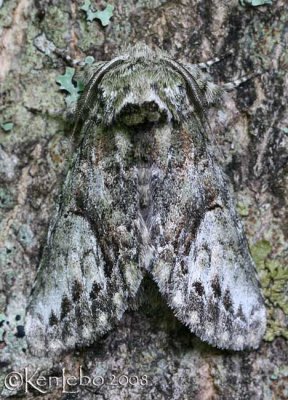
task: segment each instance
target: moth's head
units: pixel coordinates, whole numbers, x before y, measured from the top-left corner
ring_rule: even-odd
[[[171,121],[181,121],[186,120],[188,116],[194,114],[199,121],[203,121],[206,108],[209,102],[206,96],[206,84],[198,68],[192,65],[180,63],[174,60],[167,54],[159,50],[153,51],[145,45],[138,44],[110,61],[98,64],[91,74],[78,105],[78,120],[92,118],[102,122],[107,126],[118,122],[130,126],[146,123],[157,122],[163,123]]]

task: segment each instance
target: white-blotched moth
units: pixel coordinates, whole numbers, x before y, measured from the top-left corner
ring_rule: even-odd
[[[180,321],[203,340],[219,348],[239,350],[247,348],[257,348],[264,334],[266,322],[264,303],[246,239],[229,192],[226,178],[208,148],[205,130],[208,109],[221,95],[221,89],[206,79],[197,65],[180,63],[162,51],[153,51],[144,45],[136,45],[110,61],[98,63],[87,78],[85,89],[78,103],[74,132],[78,138],[78,145],[60,197],[57,211],[50,225],[47,242],[39,268],[27,312],[26,331],[31,351],[36,354],[66,350],[90,345],[117,323],[137,295],[144,275],[148,274],[157,284],[161,293]]]

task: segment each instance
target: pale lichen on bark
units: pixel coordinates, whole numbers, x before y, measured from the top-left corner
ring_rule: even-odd
[[[43,33],[58,49],[62,49],[74,59],[83,59],[88,55],[94,56],[95,60],[110,59],[114,51],[124,44],[143,40],[149,45],[158,45],[177,58],[192,62],[198,62],[234,51],[234,55],[225,58],[211,69],[211,73],[218,83],[233,79],[240,72],[248,73],[259,68],[263,70],[262,76],[249,81],[228,96],[220,110],[211,112],[211,125],[218,144],[219,159],[232,180],[238,204],[257,266],[267,302],[269,324],[265,342],[258,351],[239,353],[218,351],[202,343],[178,323],[162,301],[150,288],[148,306],[126,315],[119,327],[88,350],[79,354],[69,354],[54,365],[56,369],[63,365],[75,372],[78,364],[86,365],[86,372],[92,374],[148,374],[149,385],[141,387],[101,387],[98,398],[117,398],[230,399],[283,399],[287,397],[287,313],[287,191],[287,79],[286,72],[288,63],[286,26],[288,15],[284,0],[274,1],[272,5],[258,8],[240,6],[237,1],[141,1],[113,2],[115,9],[112,23],[105,29],[96,21],[89,23],[80,9],[82,2],[29,0],[4,1],[0,9],[1,59],[1,122],[13,121],[13,129],[8,132],[1,131],[0,175],[1,237],[0,321],[1,361],[1,389],[5,374],[9,371],[36,362],[25,355],[25,337],[20,337],[24,311],[45,239],[48,225],[69,159],[69,126],[65,120],[65,103],[63,94],[59,91],[55,80],[65,69],[65,59],[54,53],[44,54],[35,47],[34,39]],[[52,360],[42,359],[37,364],[51,371]],[[76,398],[92,399],[96,397],[83,389]],[[65,395],[55,390],[51,397],[65,399]]]

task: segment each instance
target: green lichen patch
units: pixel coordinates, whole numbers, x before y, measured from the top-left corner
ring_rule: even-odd
[[[67,67],[64,74],[57,77],[56,80],[57,83],[60,84],[60,89],[66,91],[70,94],[65,99],[67,106],[71,106],[72,104],[76,102],[80,94],[83,90],[83,85],[81,81],[76,81],[74,84],[73,78],[75,73],[75,69],[70,67]]]
[[[78,45],[80,49],[81,49],[83,53],[89,53],[91,49],[91,47],[95,46],[102,46],[104,42],[105,38],[104,30],[101,26],[100,24],[94,24],[88,23],[83,19],[79,19],[78,23],[79,25],[79,40]]]
[[[89,22],[91,22],[96,19],[100,20],[103,27],[109,25],[111,17],[113,16],[114,6],[110,4],[107,5],[105,9],[101,11],[97,10],[96,12],[92,10],[91,5],[91,1],[89,0],[85,0],[85,1],[81,8],[80,9],[84,11],[86,13],[86,17]]]
[[[1,123],[0,125],[2,129],[6,132],[10,132],[13,128],[14,124],[11,122],[4,122],[6,123]]]
[[[45,13],[45,17],[43,21],[43,27],[42,31],[46,34],[50,41],[58,48],[66,48],[67,44],[67,35],[68,31],[67,30],[70,24],[69,18],[70,6],[70,2],[62,2],[60,7],[60,4],[54,6],[50,5],[46,8]]]
[[[240,4],[243,6],[247,5],[249,6],[256,7],[266,5],[272,5],[272,0],[240,0]]]
[[[14,2],[12,1],[7,1],[4,3],[2,2],[0,9],[0,33],[3,28],[10,28],[13,22],[13,10],[15,6]],[[3,4],[3,8],[2,6]]]
[[[89,65],[93,64],[95,60],[93,56],[87,56],[84,61],[85,65]]]
[[[247,217],[249,214],[249,205],[241,201],[242,202],[238,202],[236,206],[238,214],[243,217]]]
[[[278,336],[282,336],[288,339],[288,329],[287,325],[288,307],[288,268],[283,265],[276,259],[271,259],[272,246],[267,240],[259,240],[251,249],[252,255],[258,269],[262,287],[266,301],[268,322],[265,340],[271,341]]]

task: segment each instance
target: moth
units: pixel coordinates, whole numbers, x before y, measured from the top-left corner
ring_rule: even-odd
[[[157,284],[161,293],[177,318],[202,340],[220,348],[238,350],[258,347],[264,333],[266,322],[264,302],[244,232],[228,188],[227,178],[217,163],[207,144],[207,109],[221,98],[222,89],[205,77],[197,65],[181,63],[159,50],[153,51],[145,45],[137,45],[111,60],[96,64],[87,78],[84,91],[78,103],[74,131],[78,144],[60,198],[56,213],[50,225],[48,237],[28,307],[26,321],[26,331],[31,351],[35,354],[54,353],[90,345],[116,325],[137,295],[144,276],[148,274]]]

